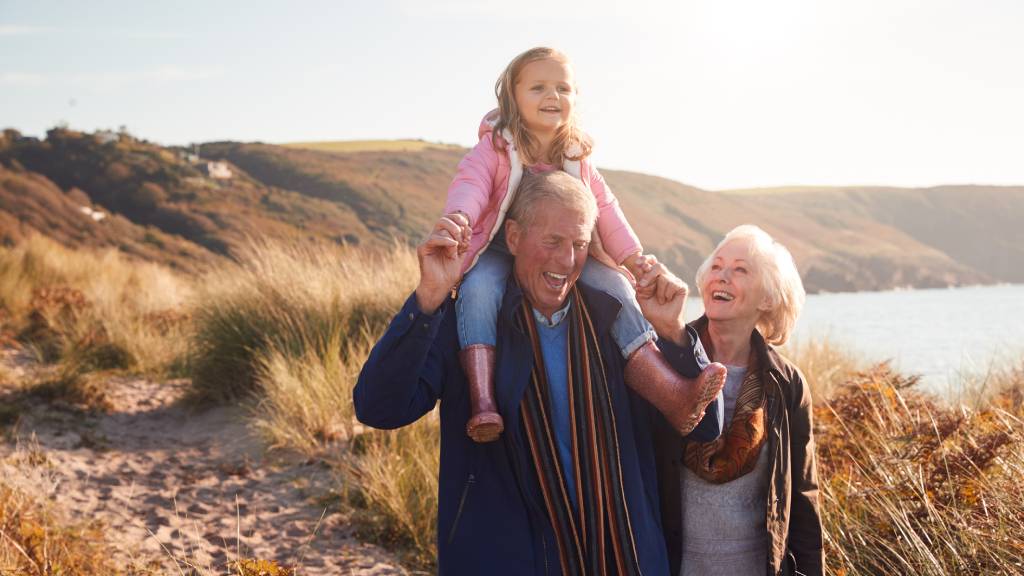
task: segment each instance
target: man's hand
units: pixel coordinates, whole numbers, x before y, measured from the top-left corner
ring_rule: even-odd
[[[637,280],[637,300],[644,315],[660,336],[684,347],[689,345],[689,338],[685,328],[685,305],[688,292],[688,285],[672,273],[652,255],[644,255],[646,271]]]
[[[417,253],[421,278],[416,290],[417,304],[422,312],[432,314],[439,308],[453,287],[461,279],[461,269],[465,251],[460,249],[460,240],[464,237],[463,228],[456,220],[466,220],[462,214],[440,217],[429,235],[417,248]],[[449,216],[457,216],[454,220]]]

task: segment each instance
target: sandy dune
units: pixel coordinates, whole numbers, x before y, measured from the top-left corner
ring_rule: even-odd
[[[0,460],[16,461],[19,452],[45,453],[44,471],[49,485],[44,487],[62,507],[81,518],[96,518],[103,522],[120,558],[126,563],[159,563],[167,574],[188,573],[191,565],[204,574],[223,574],[225,562],[239,558],[273,559],[306,575],[368,575],[405,574],[394,558],[380,548],[357,541],[339,513],[323,515],[325,504],[317,501],[327,492],[330,471],[318,462],[288,461],[278,456],[269,458],[245,426],[239,408],[224,406],[196,412],[179,403],[188,381],[152,382],[144,379],[114,378],[108,382],[113,409],[107,413],[86,416],[52,406],[37,406],[22,417],[14,438],[0,444]],[[33,367],[16,353],[8,350],[2,358],[8,372],[16,377]]]

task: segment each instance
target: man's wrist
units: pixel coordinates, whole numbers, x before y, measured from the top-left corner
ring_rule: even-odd
[[[442,292],[435,289],[425,288],[421,286],[416,289],[415,293],[417,305],[422,313],[429,315],[433,315],[441,306],[444,302],[449,292],[448,289]]]

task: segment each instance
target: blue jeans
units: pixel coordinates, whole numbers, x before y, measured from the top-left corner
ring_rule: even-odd
[[[507,248],[503,236],[498,236],[480,256],[475,266],[463,278],[456,302],[460,348],[475,344],[496,345],[496,323],[508,275],[512,268],[512,257]],[[607,293],[619,301],[622,307],[612,327],[612,334],[624,358],[628,358],[631,354],[645,343],[656,339],[656,332],[643,316],[637,303],[634,290],[627,279],[620,273],[589,257],[581,274],[580,281]]]

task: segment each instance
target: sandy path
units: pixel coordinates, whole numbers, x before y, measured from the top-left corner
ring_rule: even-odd
[[[81,517],[102,519],[121,561],[159,562],[167,574],[189,573],[189,564],[198,567],[203,574],[223,574],[226,561],[251,557],[276,560],[304,575],[368,575],[405,574],[394,558],[379,548],[356,541],[340,514],[330,514],[320,520],[325,507],[316,500],[328,491],[329,471],[319,462],[267,460],[259,443],[245,427],[239,408],[223,406],[194,413],[179,403],[188,381],[152,382],[144,379],[112,378],[108,383],[113,409],[108,413],[88,416],[40,405],[23,415],[15,439],[0,444],[0,459],[37,445],[45,455],[54,482],[53,497],[66,509]],[[0,360],[16,374],[27,367],[9,350]]]

